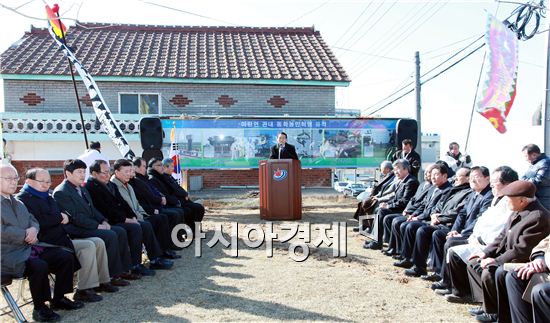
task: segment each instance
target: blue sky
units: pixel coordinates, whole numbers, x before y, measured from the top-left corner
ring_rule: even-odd
[[[58,1],[66,24],[71,25],[74,19],[86,22],[181,25],[307,26],[313,26],[320,32],[352,79],[351,86],[337,90],[337,107],[364,109],[383,99],[396,89],[413,80],[415,50],[420,52],[421,72],[427,71],[484,33],[488,13],[494,14],[500,19],[506,18],[517,5],[488,1],[406,1],[309,0],[177,1],[155,0],[129,1]],[[546,32],[520,43],[517,97],[508,119],[509,132],[504,135],[498,134],[486,120],[476,113],[473,118],[469,149],[474,162],[494,167],[499,166],[503,159],[494,158],[508,151],[510,155],[510,165],[520,170],[526,165],[521,158],[521,147],[528,142],[542,143],[542,127],[530,127],[533,113],[543,101],[545,81]],[[424,132],[442,134],[442,149],[451,141],[465,142],[467,129],[483,54],[480,50],[452,69],[422,87],[422,126]],[[22,16],[0,7],[1,23],[0,51],[4,51],[33,25],[44,28],[47,21]],[[378,113],[385,117],[415,117],[414,93]],[[44,14],[42,1],[19,0],[15,1],[0,0],[2,5],[14,8],[21,6],[18,11],[26,16],[43,18]],[[541,30],[548,29],[548,21],[543,19]]]

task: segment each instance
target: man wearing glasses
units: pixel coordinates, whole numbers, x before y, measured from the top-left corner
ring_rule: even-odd
[[[74,271],[80,267],[71,252],[58,248],[46,248],[38,246],[39,223],[22,202],[12,197],[16,190],[19,177],[14,167],[10,165],[0,165],[1,221],[1,267],[2,275],[8,275],[14,277],[26,277],[29,282],[30,290],[34,304],[33,319],[37,321],[56,321],[60,319],[59,315],[46,305],[45,301],[50,301],[51,306],[64,309],[75,309],[83,307],[82,303],[69,300],[63,295],[73,291],[72,279]],[[55,281],[53,299],[51,297],[48,273],[53,273],[56,277]]]
[[[97,237],[70,240],[64,227],[69,221],[69,215],[60,211],[59,207],[53,198],[48,192],[51,185],[51,177],[47,170],[40,168],[34,168],[27,171],[25,185],[16,198],[24,203],[27,208],[39,222],[41,229],[38,236],[40,241],[60,248],[69,249],[77,258],[82,267],[78,272],[78,284],[74,299],[85,302],[94,302],[101,301],[102,297],[94,292],[115,292],[119,289],[110,284],[107,255],[104,241]]]

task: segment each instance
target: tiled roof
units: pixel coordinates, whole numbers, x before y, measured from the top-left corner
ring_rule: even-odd
[[[350,82],[349,77],[319,33],[312,28],[213,27],[197,26],[165,26],[80,23],[68,30],[67,42],[76,52],[76,56],[93,76],[157,77],[168,78],[251,80],[284,80]],[[67,59],[58,50],[47,30],[31,27],[31,31],[26,33],[22,39],[0,56],[0,74],[63,75],[70,75]]]

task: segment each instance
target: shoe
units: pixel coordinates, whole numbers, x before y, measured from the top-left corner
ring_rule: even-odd
[[[136,274],[142,276],[155,276],[156,272],[155,272],[152,267],[151,269],[147,268],[141,264],[140,264],[130,271],[134,274]]]
[[[452,294],[452,290],[449,288],[445,288],[443,289],[436,289],[435,292],[437,295],[445,296],[451,294]]]
[[[174,251],[168,250],[163,253],[162,258],[167,259],[180,259],[181,257],[181,255],[176,254]]]
[[[404,259],[398,262],[395,262],[393,265],[397,267],[406,268],[406,269],[411,267],[414,265],[408,259]]]
[[[116,278],[112,278],[110,283],[112,286],[116,286],[123,287],[130,285],[130,282],[127,281],[119,277],[114,277]]]
[[[474,308],[470,308],[468,311],[470,315],[475,316],[485,313],[482,307],[472,307]]]
[[[367,249],[378,250],[382,249],[382,246],[378,243],[374,241],[369,242],[365,241],[363,248]]]
[[[87,302],[87,303],[98,302],[102,300],[103,298],[99,295],[94,292],[90,289],[85,289],[87,290],[77,290],[74,295],[73,298],[74,301]]]
[[[384,255],[392,257],[390,256],[392,256],[396,254],[394,249],[393,248],[389,248],[391,249],[388,249],[384,251],[383,252]]]
[[[119,278],[126,280],[137,280],[141,279],[141,275],[136,273],[129,272],[125,272],[121,274],[120,273]]]
[[[441,280],[441,278],[438,274],[434,273],[427,275],[423,275],[422,274],[421,279],[428,281],[437,282]]]
[[[473,303],[473,301],[471,297],[467,296],[458,296],[451,293],[452,294],[445,295],[445,297],[448,302],[455,303],[464,304],[469,303]]]
[[[485,322],[489,323],[496,322],[498,321],[498,317],[497,314],[481,313],[483,314],[476,315],[475,317],[478,322]]]
[[[393,255],[392,258],[392,259],[399,260],[403,260],[403,257],[399,254],[395,254],[397,255]]]
[[[61,317],[56,313],[48,307],[44,305],[45,306],[38,309],[34,308],[32,315],[34,321],[41,322],[51,322],[60,321]]]
[[[98,286],[99,287],[94,288],[94,291],[97,292],[102,292],[113,293],[118,291],[119,289],[112,284],[110,283],[103,283]]]
[[[415,277],[419,277],[427,274],[426,270],[418,267],[416,266],[411,267],[413,268],[407,269],[403,273],[407,276]]]
[[[173,265],[173,262],[169,260],[156,259],[156,260],[150,262],[149,267],[150,269],[165,270],[171,269]]]
[[[431,289],[434,290],[443,289],[447,289],[450,287],[442,281],[437,281],[439,282],[436,282],[431,285]]]
[[[64,297],[57,301],[52,301],[50,307],[53,310],[74,310],[79,309],[84,307],[84,303],[81,301],[75,300],[77,301],[72,301],[69,299],[65,297]]]

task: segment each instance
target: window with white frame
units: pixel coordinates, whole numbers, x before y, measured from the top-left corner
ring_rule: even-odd
[[[160,101],[160,94],[130,93],[119,93],[119,113],[124,114],[161,114]]]

